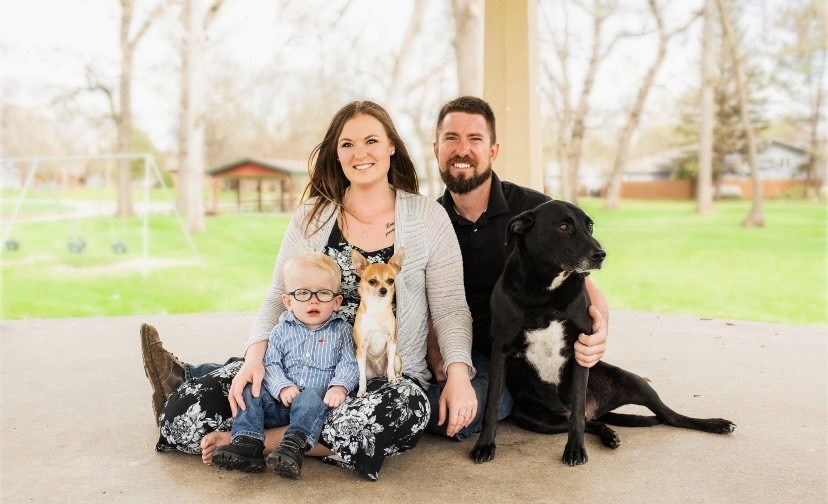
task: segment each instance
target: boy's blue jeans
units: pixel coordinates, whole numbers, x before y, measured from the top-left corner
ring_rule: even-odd
[[[264,442],[264,429],[289,425],[286,433],[299,433],[306,438],[306,452],[316,443],[320,436],[328,406],[324,404],[323,399],[328,387],[308,387],[302,390],[293,400],[290,407],[285,406],[277,400],[262,386],[259,398],[252,396],[252,387],[249,383],[245,388],[243,394],[246,410],[239,410],[233,422],[231,433],[233,438],[239,435],[244,435]]]

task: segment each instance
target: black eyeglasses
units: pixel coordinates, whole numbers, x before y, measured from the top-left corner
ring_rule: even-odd
[[[329,289],[321,289],[317,291],[312,291],[308,289],[297,289],[291,292],[288,292],[294,299],[300,302],[307,302],[314,296],[316,296],[317,300],[321,302],[330,302],[339,294]]]

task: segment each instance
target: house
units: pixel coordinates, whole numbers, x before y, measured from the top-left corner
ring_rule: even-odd
[[[804,168],[808,160],[807,150],[779,140],[767,140],[760,142],[757,146],[757,161],[760,173],[760,177],[764,180],[804,180],[805,174]]]
[[[681,146],[660,151],[644,157],[629,160],[623,174],[621,190],[621,197],[631,199],[693,199],[695,192],[695,181],[675,178],[681,160],[689,157],[697,150],[697,146]]]
[[[622,197],[637,199],[691,199],[695,197],[696,185],[694,180],[678,180],[675,176],[680,160],[696,157],[698,145],[691,145],[666,150],[643,158],[630,160],[625,171],[622,186]],[[805,149],[780,140],[771,139],[762,141],[757,144],[757,163],[762,184],[763,196],[772,197],[781,196],[791,189],[806,184],[804,167],[808,160],[808,154]],[[723,174],[716,191],[720,196],[743,197],[751,197],[753,192],[750,170],[746,160],[737,152],[725,158],[725,162],[736,167],[735,173]],[[818,180],[814,182],[818,188],[824,182]],[[822,178],[822,173],[816,173],[817,178]]]
[[[808,153],[805,149],[780,140],[772,139],[757,142],[757,165],[762,186],[763,196],[780,196],[794,187],[802,187],[806,182],[805,166],[808,161]],[[737,196],[750,197],[753,191],[750,169],[746,158],[739,154],[732,154],[728,159],[736,168],[735,173],[724,175],[722,185],[727,193]],[[814,183],[818,187],[824,182],[817,179]],[[821,178],[822,173],[815,173],[816,178]]]
[[[218,214],[220,210],[220,194],[222,186],[235,190],[236,196],[235,206],[239,212],[251,208],[262,213],[267,207],[277,212],[288,212],[293,210],[298,203],[307,181],[307,169],[305,161],[293,160],[276,160],[266,161],[250,158],[245,158],[208,170],[207,174],[212,178],[212,193],[210,213]],[[255,191],[255,198],[247,198],[246,196],[251,191]]]

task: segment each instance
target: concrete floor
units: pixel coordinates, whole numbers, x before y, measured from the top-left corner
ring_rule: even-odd
[[[203,466],[198,457],[152,451],[157,435],[150,404],[151,390],[142,370],[138,328],[144,320],[157,326],[167,347],[188,362],[216,361],[241,352],[253,315],[246,313],[12,321],[0,321],[0,405],[0,500],[4,503],[35,502],[352,502],[361,504],[398,502],[525,503],[588,499],[599,502],[828,503],[827,366],[828,330],[823,327],[736,322],[616,311],[612,316],[607,361],[646,376],[671,407],[690,416],[728,418],[738,425],[734,434],[722,436],[661,426],[641,429],[618,428],[623,445],[615,451],[602,447],[596,438],[588,436],[589,464],[571,469],[560,462],[566,435],[544,436],[520,430],[507,421],[499,429],[497,458],[489,464],[474,465],[467,456],[474,442],[458,443],[428,435],[415,450],[388,460],[377,483],[366,482],[350,472],[311,459],[306,462],[300,482],[287,481],[271,474],[247,475]]]

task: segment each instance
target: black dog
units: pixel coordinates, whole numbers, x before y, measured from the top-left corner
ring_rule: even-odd
[[[584,464],[588,459],[584,444],[584,431],[598,435],[604,445],[614,449],[620,445],[620,438],[606,423],[623,426],[648,426],[660,423],[715,433],[731,433],[736,425],[725,419],[695,419],[678,414],[663,403],[653,388],[641,377],[600,361],[590,369],[581,367],[574,359],[574,345],[579,333],[592,333],[592,321],[588,313],[590,303],[584,281],[589,271],[600,268],[606,254],[592,234],[593,222],[581,209],[567,202],[551,201],[516,216],[509,222],[507,235],[517,243],[493,292],[491,303],[493,317],[491,329],[492,345],[488,391],[482,432],[470,456],[477,464],[494,459],[498,401],[505,379],[514,397],[513,419],[517,425],[531,431],[550,434],[568,431],[569,436],[562,459],[569,465]],[[655,413],[656,417],[610,413],[624,404],[643,405]]]

